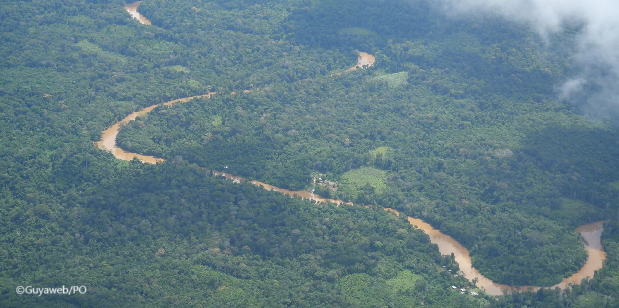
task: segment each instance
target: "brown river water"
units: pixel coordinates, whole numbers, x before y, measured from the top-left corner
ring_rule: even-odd
[[[138,1],[136,2],[130,3],[125,5],[124,8],[134,19],[138,20],[141,24],[148,25],[152,25],[152,23],[146,18],[138,12],[137,13],[137,8],[138,8],[141,2],[142,1]]]
[[[460,273],[470,281],[477,279],[476,285],[491,295],[500,295],[504,292],[511,292],[516,291],[515,287],[495,283],[481,274],[477,269],[473,268],[469,251],[453,238],[440,232],[427,223],[418,218],[408,217],[409,223],[429,235],[431,242],[437,245],[441,254],[446,255],[454,254],[456,261],[459,265]],[[600,241],[604,220],[580,226],[576,230],[585,238],[585,247],[588,253],[586,264],[577,272],[551,288],[558,287],[563,289],[569,284],[579,284],[583,278],[593,278],[595,271],[601,268],[606,256]],[[217,93],[212,92],[207,94],[178,99],[150,106],[129,115],[102,132],[102,140],[95,143],[98,148],[112,152],[117,159],[130,160],[137,158],[143,162],[154,164],[165,160],[162,158],[132,153],[119,148],[116,143],[118,133],[122,125],[134,120],[139,116],[145,115],[160,105],[170,106],[176,103],[184,103],[196,98],[209,97]],[[292,191],[280,188],[258,181],[251,180],[252,184],[291,196],[296,196],[318,202],[331,202],[337,204],[354,205],[350,202],[324,198],[307,191]],[[376,60],[373,56],[364,52],[359,52],[358,64],[346,71],[373,65]],[[138,2],[125,5],[125,9],[143,24],[150,25],[150,21],[137,13]],[[213,171],[214,175],[219,175],[238,183],[247,179],[223,172]],[[536,290],[540,287],[530,287],[526,286],[520,288],[521,291]],[[397,210],[386,208],[385,210],[401,215]]]

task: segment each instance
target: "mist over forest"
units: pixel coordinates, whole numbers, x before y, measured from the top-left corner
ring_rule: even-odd
[[[619,21],[613,13],[619,11],[619,3],[608,0],[582,1],[551,1],[545,0],[521,1],[470,0],[460,1],[443,0],[439,2],[446,14],[454,18],[463,18],[490,16],[498,16],[530,27],[546,40],[547,48],[566,48],[574,51],[570,65],[574,66],[574,72],[555,86],[559,99],[579,105],[584,113],[596,117],[610,118],[616,121],[618,95],[616,86],[619,81],[619,55],[616,51],[619,46]],[[552,37],[568,30],[574,37],[572,44],[565,46],[553,46]]]

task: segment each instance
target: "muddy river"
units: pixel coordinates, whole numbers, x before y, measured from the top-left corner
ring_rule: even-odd
[[[463,275],[469,280],[477,279],[477,286],[485,289],[488,294],[499,295],[506,291],[512,291],[513,287],[495,283],[481,274],[472,265],[469,251],[458,242],[449,236],[442,233],[427,223],[417,218],[408,217],[409,222],[430,236],[431,242],[438,245],[440,252],[445,255],[453,253]],[[601,268],[602,263],[606,256],[601,245],[600,238],[603,230],[602,226],[603,222],[596,222],[578,227],[576,231],[582,234],[586,241],[585,245],[589,255],[585,264],[578,272],[555,285],[563,289],[569,283],[577,284],[585,277],[592,278],[595,271]],[[132,153],[124,150],[117,146],[116,139],[121,126],[137,118],[148,113],[161,104],[157,104],[133,113],[103,131],[101,141],[96,143],[98,148],[112,152],[116,158],[123,160],[130,160],[137,158],[145,163],[151,163],[164,162],[163,158]],[[291,196],[296,196],[318,202],[330,202],[338,204],[345,203],[341,200],[323,198],[308,191],[291,191],[257,181],[250,181],[253,184]],[[162,104],[167,106],[188,101],[195,98],[209,97],[215,93],[207,94],[168,101]],[[221,175],[236,182],[246,181],[246,179],[219,171],[212,171],[217,175]],[[386,209],[395,213],[399,213],[392,209]],[[353,205],[350,202],[344,204]],[[521,287],[525,290],[529,287]],[[538,287],[532,287],[535,291]]]
[[[505,291],[510,292],[516,290],[511,286],[498,284],[485,277],[472,266],[469,251],[458,242],[449,236],[442,233],[427,223],[417,218],[408,217],[409,223],[429,235],[430,241],[438,246],[441,254],[446,255],[454,254],[456,262],[458,262],[461,273],[470,281],[477,279],[476,285],[492,295],[500,295]],[[600,241],[604,221],[582,225],[575,230],[585,238],[585,245],[588,255],[585,265],[576,273],[553,287],[565,288],[569,284],[578,284],[584,278],[592,278],[596,270],[600,269],[606,256]],[[178,99],[159,104],[153,105],[131,114],[102,132],[102,139],[95,144],[98,148],[112,152],[116,158],[123,160],[130,160],[137,158],[145,163],[155,163],[164,161],[164,159],[152,156],[143,155],[126,151],[117,146],[116,139],[121,126],[135,119],[139,116],[147,114],[160,105],[170,106],[176,103],[189,101],[195,98],[210,97],[216,93],[208,93],[208,94]],[[296,196],[318,202],[330,202],[338,204],[345,203],[341,200],[326,199],[307,191],[292,191],[280,188],[264,183],[256,181],[251,181],[252,184],[259,186],[291,196]],[[364,52],[359,52],[358,63],[347,71],[374,65],[375,60],[374,56]],[[125,5],[126,10],[143,24],[150,25],[150,21],[136,12],[140,2]],[[215,175],[220,175],[239,183],[246,179],[219,171],[213,171]],[[532,289],[536,291],[539,287],[525,287],[520,290]],[[384,209],[398,214],[398,211],[391,209]],[[344,204],[353,205],[350,202]]]
[[[137,13],[137,8],[138,8],[141,2],[142,1],[138,1],[136,2],[130,3],[125,5],[124,8],[133,18],[137,20],[141,23],[145,25],[151,25],[152,23],[146,18],[138,12]]]

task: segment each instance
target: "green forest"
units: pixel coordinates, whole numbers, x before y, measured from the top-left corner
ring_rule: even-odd
[[[555,87],[579,69],[573,62],[578,24],[545,39],[528,27],[499,18],[449,18],[430,1],[312,0],[143,0],[138,9],[153,25],[142,25],[123,9],[124,0],[34,0],[0,2],[0,307],[284,307],[619,307],[619,128],[615,119],[585,116],[579,107],[558,99]],[[475,268],[495,282],[515,286],[552,286],[581,269],[587,258],[582,236],[574,230],[580,225],[605,220],[602,242],[608,257],[596,275],[564,290],[550,288],[492,297],[461,275],[453,256],[442,255],[426,234],[408,223],[405,216],[384,211],[385,206],[425,221],[468,248]],[[122,149],[167,159],[156,165],[120,160],[92,144],[100,140],[102,131],[131,113],[154,104],[217,91],[216,95],[158,108],[122,126],[117,141]],[[290,190],[314,191],[322,197],[352,201],[356,206],[341,206],[293,198],[246,183],[236,184],[206,170],[222,171]],[[86,295],[17,295],[16,286],[56,287],[87,286]],[[374,55],[375,65],[351,71],[360,51]]]

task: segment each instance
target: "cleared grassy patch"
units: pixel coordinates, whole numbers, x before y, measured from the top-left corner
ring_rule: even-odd
[[[359,194],[362,187],[369,185],[374,188],[374,192],[379,193],[383,192],[387,189],[386,178],[386,171],[369,167],[362,167],[362,168],[351,170],[341,175],[341,179],[339,189],[342,193],[346,194],[354,199]]]

